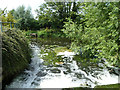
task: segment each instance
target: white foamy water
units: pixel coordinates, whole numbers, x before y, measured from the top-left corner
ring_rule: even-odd
[[[96,86],[96,85],[100,85],[113,84],[118,83],[118,76],[114,74],[110,74],[108,70],[105,68],[101,71],[95,71],[100,73],[97,76],[97,77],[92,76],[90,73],[88,74],[84,71],[79,68],[76,62],[76,61],[73,60],[73,58],[75,54],[74,52],[70,52],[66,51],[64,52],[60,52],[56,55],[62,55],[62,57],[69,57],[70,61],[71,61],[70,63],[66,63],[66,67],[67,65],[69,69],[65,68],[64,65],[61,67],[56,68],[58,69],[59,73],[55,73],[51,72],[51,68],[52,69],[57,67],[48,67],[44,65],[43,64],[44,60],[42,59],[41,58],[42,55],[40,53],[41,50],[40,49],[38,46],[32,45],[33,53],[32,61],[30,65],[30,69],[23,71],[25,72],[16,78],[14,80],[9,86],[6,87],[11,88],[61,88],[78,87],[92,87],[92,88]],[[70,72],[66,73],[68,74],[63,73],[67,71],[68,70],[70,70]],[[81,78],[79,78],[75,75],[81,75]]]

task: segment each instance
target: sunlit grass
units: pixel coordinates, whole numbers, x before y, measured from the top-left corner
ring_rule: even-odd
[[[120,84],[112,84],[108,85],[101,85],[94,87],[96,88],[120,88]],[[95,90],[96,90],[96,89],[95,88]],[[105,90],[106,89],[104,89],[104,90]],[[119,89],[119,90],[120,90],[120,89]]]

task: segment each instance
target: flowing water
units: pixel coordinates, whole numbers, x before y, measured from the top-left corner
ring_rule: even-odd
[[[38,39],[32,40],[31,47],[33,51],[33,54],[31,60],[32,60],[28,68],[21,74],[13,80],[10,85],[9,85],[5,87],[12,88],[61,88],[80,87],[88,87],[92,88],[96,86],[96,85],[100,85],[113,84],[118,83],[118,75],[117,75],[113,73],[110,74],[109,70],[105,66],[102,62],[91,62],[87,60],[82,60],[79,55],[77,55],[69,49],[68,49],[70,46],[70,41],[66,39],[60,38],[49,38],[45,39]]]

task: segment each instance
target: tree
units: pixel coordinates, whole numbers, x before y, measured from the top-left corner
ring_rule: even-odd
[[[2,22],[6,22],[6,16],[7,12],[6,8],[3,10],[0,9],[0,19]]]
[[[37,17],[39,21],[40,25],[42,25],[42,27],[46,27],[59,28],[63,28],[64,22],[68,20],[65,19],[69,17],[74,21],[75,21],[79,19],[79,15],[76,15],[80,12],[78,12],[79,8],[79,4],[81,3],[71,2],[47,2],[43,4],[42,4],[39,9],[36,10],[37,14]]]
[[[75,51],[80,53],[80,50],[82,50],[82,57],[83,55],[86,59],[87,57],[92,58],[96,57],[98,58],[94,60],[99,60],[102,58],[106,58],[106,60],[110,63],[108,64],[119,66],[120,56],[119,57],[120,51],[119,53],[120,46],[120,42],[119,44],[120,38],[119,25],[120,17],[119,19],[120,7],[120,2],[113,2],[97,3],[92,3],[88,2],[90,3],[83,3],[84,5],[85,6],[81,8],[83,8],[82,11],[83,18],[82,19],[84,23],[79,22],[81,24],[76,24],[77,22],[74,22],[70,19],[67,20],[69,21],[65,23],[63,31],[67,36],[68,37],[72,40],[73,40],[71,47],[71,48],[75,50]]]
[[[17,24],[20,29],[22,30],[26,30],[30,29],[31,18],[32,19],[33,19],[33,15],[31,13],[31,8],[29,7],[28,9],[24,9],[26,8],[22,5],[23,6],[20,6],[14,11],[13,12],[14,17],[17,21],[18,24]]]
[[[15,23],[16,22],[13,15],[12,15],[11,11],[7,11],[6,8],[4,10],[0,10],[0,20],[3,22],[10,22]],[[7,23],[3,23],[4,26],[7,26],[5,25],[9,26],[11,25]]]

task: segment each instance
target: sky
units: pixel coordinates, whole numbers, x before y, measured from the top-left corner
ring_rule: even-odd
[[[26,8],[30,6],[32,10],[32,14],[33,14],[35,18],[36,15],[35,10],[38,9],[41,4],[44,3],[44,0],[0,0],[0,8],[3,9],[7,7],[7,10],[17,9],[15,8],[19,7],[17,6],[24,5]]]

